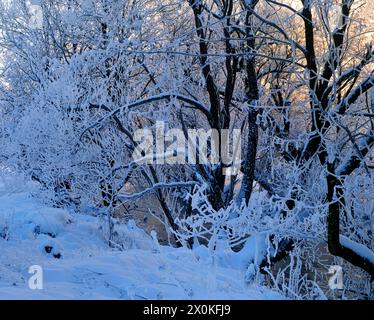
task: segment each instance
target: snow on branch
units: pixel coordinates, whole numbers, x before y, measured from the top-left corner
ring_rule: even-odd
[[[118,194],[117,197],[118,200],[134,200],[145,195],[158,189],[171,188],[180,188],[193,187],[197,185],[199,183],[192,181],[188,182],[179,182],[167,183],[161,182],[163,183],[157,183],[146,189],[136,193],[130,194]]]
[[[374,265],[374,252],[364,245],[356,242],[344,236],[340,235],[340,241],[341,245],[351,250],[360,256],[364,259],[365,259],[373,265]]]
[[[367,155],[374,143],[374,137],[373,135],[369,135],[364,137],[359,141],[358,146],[358,150],[360,154],[359,155],[355,148],[349,153],[337,168],[335,172],[337,176],[342,176],[351,174],[352,172],[360,166],[363,157]]]
[[[183,95],[168,93],[164,93],[159,95],[153,96],[149,98],[136,101],[127,105],[120,107],[112,111],[98,120],[93,124],[87,128],[81,133],[81,139],[85,133],[99,125],[103,122],[107,120],[121,112],[125,110],[129,110],[134,108],[139,107],[155,102],[165,100],[176,99],[186,103],[190,105],[190,107],[195,108],[199,110],[204,114],[205,114],[208,119],[210,118],[210,112],[208,108],[198,101],[189,97]]]

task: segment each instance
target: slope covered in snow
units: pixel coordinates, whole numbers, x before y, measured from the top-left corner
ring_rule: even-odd
[[[281,299],[282,296],[267,289],[244,283],[245,271],[213,264],[208,255],[204,255],[204,247],[194,252],[183,248],[178,249],[160,245],[141,230],[130,220],[121,230],[127,250],[118,250],[108,247],[103,233],[100,229],[100,220],[93,216],[69,213],[65,210],[47,207],[33,197],[30,192],[35,186],[18,181],[13,175],[2,179],[0,183],[0,299]],[[31,290],[27,284],[31,275],[27,272],[32,265],[40,265],[43,269],[43,290]]]

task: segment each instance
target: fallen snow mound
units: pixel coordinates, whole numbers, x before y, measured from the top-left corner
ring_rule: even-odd
[[[245,283],[245,270],[239,270],[221,266],[214,266],[210,259],[202,259],[202,247],[195,251],[162,246],[134,225],[133,220],[124,226],[122,231],[124,239],[128,240],[126,250],[117,250],[109,247],[100,228],[100,222],[98,218],[89,215],[73,214],[61,209],[47,207],[30,195],[35,185],[25,183],[12,176],[0,180],[0,299],[281,299],[282,296],[272,291]],[[43,269],[43,290],[30,290],[28,283],[31,276],[28,272],[31,265],[40,265]]]

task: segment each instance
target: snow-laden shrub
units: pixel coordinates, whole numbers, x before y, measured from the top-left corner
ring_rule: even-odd
[[[100,57],[89,66],[85,66],[83,62],[93,56],[89,54],[75,58],[69,65],[60,65],[56,62],[50,69],[50,78],[43,83],[43,90],[34,93],[24,110],[17,109],[6,116],[9,121],[3,128],[4,134],[2,138],[4,149],[5,163],[39,182],[44,191],[44,199],[60,206],[76,205],[95,206],[100,200],[100,192],[105,182],[113,182],[113,189],[118,188],[116,183],[122,183],[119,178],[125,169],[121,170],[120,166],[127,162],[128,152],[123,136],[117,134],[110,126],[104,130],[93,132],[82,137],[85,128],[103,114],[103,110],[92,108],[90,102],[80,100],[88,86],[92,88],[99,83],[94,81],[83,88],[82,76],[89,78],[92,73],[102,62]]]
[[[181,242],[186,246],[191,248],[198,258],[225,267],[237,269],[243,271],[243,280],[250,284],[265,284],[280,292],[291,299],[326,299],[326,297],[351,297],[358,294],[367,297],[372,295],[367,276],[363,272],[359,272],[341,260],[328,255],[326,245],[326,237],[327,233],[325,227],[326,209],[316,203],[312,205],[306,201],[296,201],[294,210],[289,210],[284,199],[269,196],[266,192],[256,192],[248,205],[239,205],[234,202],[225,209],[217,211],[212,208],[205,194],[205,186],[198,188],[190,195],[193,212],[191,216],[176,220],[180,229],[176,233]],[[331,265],[341,265],[344,264],[344,291],[337,292],[328,289],[328,270]],[[286,256],[275,264],[266,265],[266,261],[271,261],[288,239],[292,239],[292,251]]]

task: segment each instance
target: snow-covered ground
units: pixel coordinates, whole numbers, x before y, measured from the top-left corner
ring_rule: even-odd
[[[162,246],[141,230],[131,221],[122,228],[123,239],[127,239],[127,250],[121,251],[107,247],[103,232],[99,230],[100,223],[99,219],[90,215],[72,214],[64,210],[47,207],[30,195],[34,186],[13,175],[0,179],[0,299],[281,299],[282,296],[265,288],[245,284],[245,270],[240,268],[231,268],[212,264],[203,247],[193,251]],[[31,276],[28,272],[31,265],[40,265],[43,269],[43,290],[30,290],[28,283]]]

